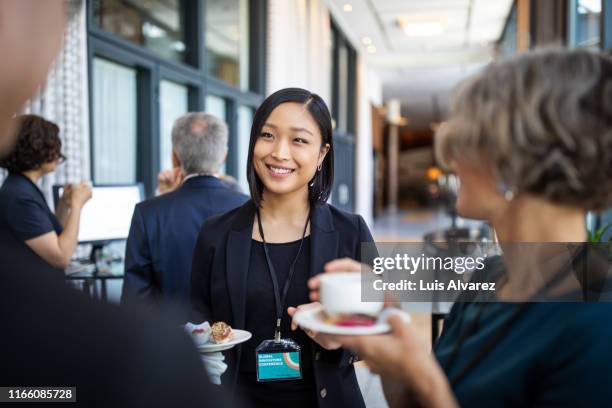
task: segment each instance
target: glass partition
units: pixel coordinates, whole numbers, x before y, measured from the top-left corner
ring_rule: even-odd
[[[174,121],[181,116],[188,112],[188,87],[168,80],[160,80],[160,95],[159,99],[160,105],[160,170],[172,169],[172,140],[171,138]]]
[[[210,0],[205,2],[205,38],[207,57],[207,70],[208,74],[233,86],[242,90],[249,90],[249,24],[249,9],[247,0]]]
[[[103,30],[118,36],[135,44],[143,46],[153,51],[162,57],[181,62],[185,61],[185,57],[188,45],[185,40],[185,14],[180,0],[148,0],[144,1],[132,0],[94,0],[93,5],[94,23]]]
[[[136,182],[137,144],[137,70],[100,58],[94,58],[93,64],[93,179],[95,183],[101,184],[132,183]]]
[[[570,46],[575,47],[585,47],[597,49],[600,44],[601,17],[602,7],[602,0],[570,0],[569,17],[569,37]]]

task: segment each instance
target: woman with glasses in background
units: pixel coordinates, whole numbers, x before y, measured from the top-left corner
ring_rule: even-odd
[[[43,176],[54,171],[66,159],[61,153],[61,142],[57,125],[36,115],[22,115],[15,119],[18,133],[15,147],[11,154],[0,160],[0,166],[8,170],[9,174],[0,189],[0,229],[9,230],[15,237],[24,242],[40,257],[53,267],[63,269],[67,267],[76,247],[81,210],[86,202],[92,197],[91,189],[85,182],[73,186],[67,185],[54,213],[49,208],[42,193],[36,184]]]

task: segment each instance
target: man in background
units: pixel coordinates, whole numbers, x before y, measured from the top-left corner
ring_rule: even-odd
[[[209,383],[193,343],[180,329],[158,317],[153,319],[130,310],[90,301],[83,294],[68,288],[60,275],[6,230],[0,230],[0,279],[2,291],[0,297],[0,387],[76,387],[76,406],[114,407],[227,406],[219,397],[220,391]],[[0,108],[0,156],[7,154],[13,146],[14,136],[10,121],[13,115],[21,111],[27,99],[32,97],[45,79],[50,66],[60,47],[64,24],[64,0],[1,0],[0,5]],[[1,397],[7,397],[8,393],[3,391]]]
[[[233,190],[217,176],[228,152],[228,129],[225,122],[209,114],[194,111],[185,115],[176,120],[172,131],[173,163],[181,177],[180,181],[171,191],[138,204],[135,208],[126,247],[125,272],[122,296],[122,304],[137,302],[154,307],[171,308],[187,321],[189,310],[190,276],[193,250],[202,224],[208,217],[228,211],[241,205],[249,198]]]

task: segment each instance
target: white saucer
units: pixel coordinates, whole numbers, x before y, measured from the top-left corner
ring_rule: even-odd
[[[218,344],[211,342],[202,345],[196,347],[200,353],[209,353],[221,351],[231,349],[236,345],[248,341],[252,337],[252,333],[244,330],[237,329],[233,329],[233,338],[229,342]]]
[[[368,326],[358,326],[348,327],[335,325],[325,322],[323,312],[323,305],[297,311],[293,318],[294,322],[298,324],[301,328],[325,334],[346,335],[371,335],[384,334],[390,332],[390,327],[386,322],[387,317],[389,316],[392,309],[388,309],[382,312],[374,325]],[[404,318],[409,320],[408,315]]]

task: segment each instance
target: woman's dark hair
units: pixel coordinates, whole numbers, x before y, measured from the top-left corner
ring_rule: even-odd
[[[311,204],[325,203],[329,197],[332,188],[334,175],[334,156],[331,115],[327,106],[320,96],[300,88],[284,88],[267,97],[255,113],[251,130],[247,164],[247,178],[251,196],[257,207],[261,206],[263,188],[263,184],[256,172],[253,162],[254,147],[267,119],[274,109],[281,104],[289,102],[301,103],[306,107],[317,124],[322,138],[321,147],[328,143],[330,147],[322,163],[321,170],[316,172],[314,178],[309,184],[309,197]]]
[[[37,115],[22,115],[14,119],[17,123],[17,138],[16,143],[11,153],[7,156],[0,160],[0,167],[6,168],[10,172],[19,173],[40,168],[45,163],[50,162],[63,157],[61,153],[61,141],[59,137],[59,129],[57,125]]]

